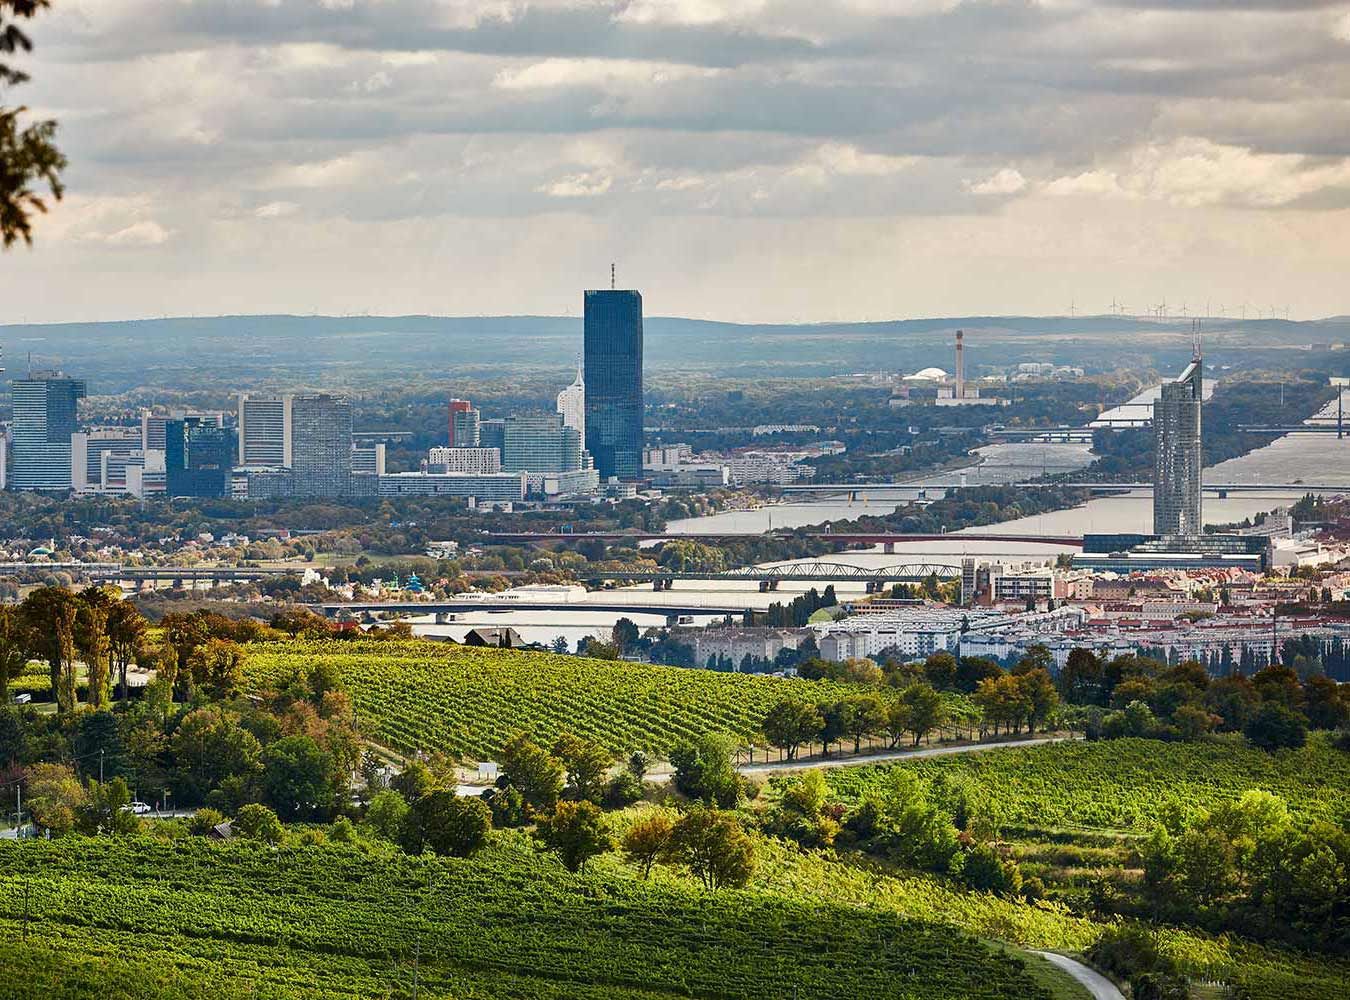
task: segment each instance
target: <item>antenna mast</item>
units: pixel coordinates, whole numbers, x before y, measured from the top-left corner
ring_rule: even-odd
[[[612,291],[616,289],[616,265],[612,261],[611,266],[611,289]]]

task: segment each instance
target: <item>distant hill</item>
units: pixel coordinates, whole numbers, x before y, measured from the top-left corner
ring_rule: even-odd
[[[118,392],[129,386],[182,384],[185,379],[222,379],[246,386],[264,378],[320,378],[331,383],[368,384],[396,372],[424,374],[491,369],[567,370],[582,345],[582,321],[575,317],[539,316],[456,317],[243,315],[198,318],[182,317],[114,322],[0,326],[0,343],[12,373],[31,352],[36,366],[61,366],[90,378],[92,392]],[[954,330],[965,329],[969,368],[1003,367],[1019,361],[1055,361],[1099,370],[1118,366],[1171,368],[1190,353],[1189,320],[1161,321],[1111,316],[1055,317],[966,316],[864,323],[740,324],[672,317],[648,317],[645,323],[645,361],[650,370],[675,369],[731,374],[837,374],[867,370],[911,370],[934,364],[947,368]],[[1210,320],[1206,327],[1207,354],[1238,357],[1249,351],[1290,348],[1350,339],[1350,317],[1309,322]]]

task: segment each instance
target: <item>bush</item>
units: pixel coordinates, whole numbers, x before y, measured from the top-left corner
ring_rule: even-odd
[[[231,829],[236,835],[265,842],[271,844],[279,844],[284,839],[285,830],[275,812],[263,805],[256,803],[250,803],[241,808],[231,823]]]
[[[188,833],[195,835],[210,835],[213,828],[225,822],[226,818],[222,813],[212,808],[200,808],[188,819]]]
[[[377,793],[368,806],[365,818],[366,825],[379,837],[390,842],[397,842],[409,805],[397,791],[387,789]]]
[[[486,844],[491,830],[491,810],[481,799],[463,798],[448,790],[438,790],[425,795],[412,804],[404,818],[400,835],[400,845],[409,853],[420,854],[428,850],[441,856],[469,857]]]
[[[491,810],[493,826],[502,829],[519,827],[525,824],[528,818],[525,800],[520,791],[510,784],[502,788],[489,789],[481,796]]]
[[[1294,749],[1304,746],[1307,739],[1307,719],[1300,713],[1280,702],[1265,702],[1247,723],[1244,733],[1248,741],[1257,748],[1268,751],[1287,748]]]

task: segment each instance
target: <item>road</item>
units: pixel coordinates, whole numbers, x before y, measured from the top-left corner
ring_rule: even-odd
[[[889,751],[877,754],[841,756],[800,761],[787,761],[740,765],[737,770],[743,774],[759,774],[783,771],[822,768],[826,769],[961,754],[994,749],[1036,746],[1063,741],[1070,737],[1040,737],[1032,739],[1022,739],[954,746],[943,746],[914,749]]]
[[[1085,987],[1091,994],[1095,1000],[1126,1000],[1120,990],[1106,977],[1078,961],[1053,952],[1031,951],[1065,971]]]

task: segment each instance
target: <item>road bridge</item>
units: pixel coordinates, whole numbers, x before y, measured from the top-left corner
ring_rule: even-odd
[[[979,542],[1023,542],[1073,546],[1082,546],[1082,537],[1073,535],[1029,535],[979,532],[945,533],[847,532],[805,532],[780,530],[772,532],[708,532],[704,533],[600,532],[579,534],[559,533],[488,533],[484,538],[491,544],[576,542],[590,540],[637,543],[651,541],[695,540],[700,541],[729,541],[770,538],[827,540],[849,544],[884,545],[889,553],[897,543],[938,541]]]
[[[822,483],[802,484],[798,483],[779,487],[785,494],[835,493],[848,494],[851,498],[877,492],[911,491],[922,488],[935,489],[955,488],[950,485],[903,483]],[[1218,483],[1203,483],[1203,490],[1211,492],[1292,491],[1317,492],[1350,492],[1350,484],[1286,483]],[[1058,480],[1037,481],[987,485],[1005,485],[1023,489],[1073,488],[1095,490],[1153,490],[1153,482],[1121,482]]]
[[[781,582],[859,583],[864,585],[868,593],[880,592],[889,583],[921,583],[932,578],[945,579],[959,578],[961,566],[947,563],[911,563],[877,568],[817,560],[776,566],[744,567],[726,571],[704,571],[645,566],[621,566],[597,572],[587,569],[584,574],[587,579],[652,582],[656,591],[671,591],[676,580],[757,582],[761,592],[777,590]]]
[[[672,599],[646,603],[616,597],[612,600],[581,602],[518,600],[498,597],[479,600],[460,600],[417,602],[328,603],[309,606],[329,617],[370,617],[383,614],[444,616],[477,612],[540,611],[592,612],[616,614],[644,614],[664,616],[673,623],[681,617],[697,615],[719,617],[728,615],[739,616],[748,611],[764,612],[764,608],[756,604],[727,602],[715,605],[681,604]]]

